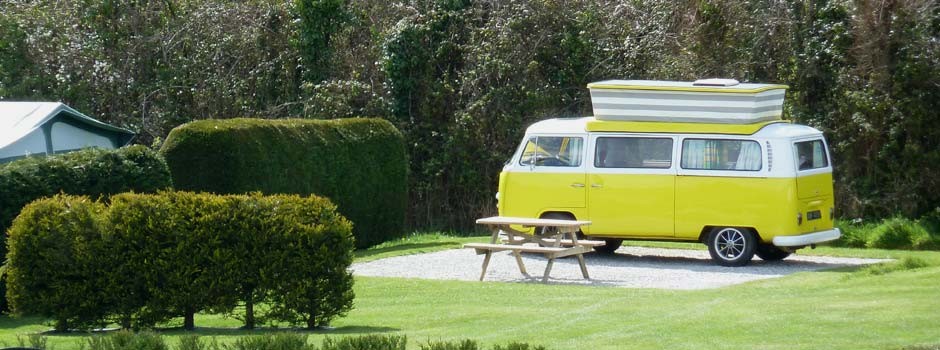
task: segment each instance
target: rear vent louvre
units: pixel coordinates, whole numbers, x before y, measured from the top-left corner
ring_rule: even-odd
[[[771,145],[769,141],[766,142],[767,153],[768,171],[772,171],[773,161],[773,154]]]

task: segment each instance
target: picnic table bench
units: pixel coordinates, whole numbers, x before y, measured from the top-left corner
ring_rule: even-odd
[[[589,221],[506,217],[495,216],[476,220],[477,224],[486,225],[492,232],[490,243],[468,243],[463,246],[474,249],[478,255],[485,255],[480,276],[480,281],[484,279],[492,253],[500,251],[512,251],[520,271],[523,275],[529,276],[521,258],[521,252],[543,254],[548,260],[543,276],[542,281],[547,282],[555,259],[573,255],[577,257],[583,277],[589,280],[589,276],[582,253],[590,252],[592,247],[606,244],[602,241],[578,239],[577,233],[582,226],[591,225]],[[516,230],[511,226],[522,226],[526,228],[534,228],[533,233],[529,233]],[[500,233],[504,233],[505,237],[500,240]]]

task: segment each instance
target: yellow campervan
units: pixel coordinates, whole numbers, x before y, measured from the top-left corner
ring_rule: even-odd
[[[797,249],[840,238],[840,231],[833,227],[832,169],[827,144],[820,130],[780,120],[785,85],[741,84],[733,80],[713,79],[694,82],[634,81],[608,81],[589,84],[595,117],[551,119],[531,125],[517,150],[500,175],[498,198],[500,216],[563,218],[593,221],[583,231],[585,236],[607,240],[597,251],[614,252],[625,239],[705,242],[714,261],[724,266],[740,266],[748,263],[755,253],[764,260],[781,260]]]

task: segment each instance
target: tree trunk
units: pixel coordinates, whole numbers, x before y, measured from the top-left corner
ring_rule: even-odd
[[[130,315],[126,315],[121,317],[121,327],[123,330],[127,330],[131,329],[131,319]]]
[[[317,325],[315,316],[311,315],[309,315],[307,321],[307,330],[315,330]]]
[[[58,333],[67,332],[69,329],[68,320],[57,320],[54,327],[55,332],[60,332]]]
[[[250,295],[245,302],[246,313],[245,314],[245,323],[244,328],[250,330],[255,328],[255,321],[253,305],[253,299]]]
[[[194,320],[194,311],[188,308],[185,312],[184,320],[184,324],[183,328],[186,330],[191,331],[195,329]]]

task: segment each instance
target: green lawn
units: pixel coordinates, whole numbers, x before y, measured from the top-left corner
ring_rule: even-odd
[[[356,307],[349,315],[334,322],[335,330],[311,333],[311,339],[319,344],[322,337],[382,333],[407,335],[412,348],[428,341],[474,339],[488,345],[519,341],[545,345],[553,349],[620,349],[624,348],[715,349],[897,349],[913,345],[940,344],[940,253],[822,248],[805,253],[832,255],[903,259],[905,268],[850,268],[820,272],[804,272],[777,279],[759,281],[718,289],[698,291],[675,291],[605,287],[479,282],[440,281],[362,277],[356,279]],[[459,247],[463,242],[487,240],[483,237],[458,238],[438,235],[424,235],[381,246],[358,254],[361,260]],[[219,316],[197,316],[198,334],[215,337],[224,343],[237,336],[272,331],[268,330],[245,331],[235,330],[240,321]],[[37,319],[0,319],[0,342],[13,346],[27,334],[48,329]],[[80,336],[50,335],[46,340],[55,350],[79,349]],[[164,331],[172,340],[183,331]]]

